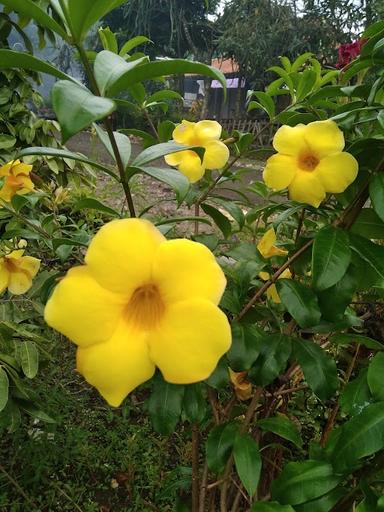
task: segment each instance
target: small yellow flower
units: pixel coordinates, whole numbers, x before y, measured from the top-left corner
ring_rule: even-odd
[[[230,380],[233,386],[236,395],[239,400],[244,401],[248,400],[252,395],[252,387],[251,383],[247,380],[247,376],[248,372],[247,371],[237,372],[234,371],[230,368],[228,368],[229,372]]]
[[[34,189],[34,185],[29,176],[32,169],[32,165],[28,165],[23,163],[18,160],[9,162],[0,168],[0,177],[5,177],[4,183],[0,191],[0,199],[6,202],[10,202],[14,195],[23,195],[29,193]]]
[[[47,304],[45,311],[45,321],[78,345],[77,358],[77,369],[101,394],[112,405],[117,407],[132,390],[152,377],[157,365],[168,382],[179,384],[192,383],[206,379],[213,371],[219,359],[230,347],[231,335],[227,316],[217,307],[226,285],[226,279],[212,253],[202,244],[184,239],[168,240],[149,222],[141,219],[122,219],[110,222],[100,229],[90,244],[85,257],[85,265],[72,268],[57,286]]]
[[[264,180],[268,187],[277,190],[288,188],[290,199],[318,207],[328,193],[342,193],[355,179],[358,172],[358,163],[352,155],[343,151],[345,145],[344,134],[332,120],[313,122],[307,125],[300,124],[294,127],[284,125],[277,130],[273,140],[273,145],[278,153],[268,159],[263,175]]]
[[[275,303],[277,304],[281,303],[281,301],[276,288],[275,284],[272,284],[267,290],[267,297]],[[289,269],[286,269],[279,277],[278,279],[291,279],[292,275]],[[267,281],[269,280],[271,276],[268,272],[261,272],[260,271],[259,276],[262,280]]]
[[[264,258],[270,258],[274,256],[284,256],[288,254],[288,251],[279,248],[274,245],[276,241],[276,235],[273,227],[268,230],[265,233],[258,244],[257,247],[258,250]]]
[[[25,250],[21,249],[17,249],[0,258],[0,293],[4,292],[7,288],[12,294],[17,295],[23,294],[31,288],[33,279],[39,270],[40,264],[40,260],[30,256],[23,256]],[[21,244],[24,241],[20,241],[20,246],[26,246]]]
[[[229,152],[228,148],[220,139],[222,128],[218,122],[206,120],[195,123],[184,120],[173,130],[173,139],[176,143],[192,146],[199,146],[205,148],[205,153],[202,163],[199,156],[194,151],[188,150],[175,153],[165,156],[166,163],[171,166],[177,167],[180,172],[186,176],[192,184],[203,177],[207,169],[220,169],[226,164],[229,158]]]

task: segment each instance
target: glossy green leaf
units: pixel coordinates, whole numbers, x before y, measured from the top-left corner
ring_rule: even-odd
[[[350,241],[352,250],[359,255],[361,259],[365,261],[371,268],[380,278],[384,279],[384,247],[376,244],[367,239],[360,236],[350,234]]]
[[[183,409],[185,413],[186,418],[192,423],[196,423],[198,424],[202,422],[205,416],[207,408],[207,403],[205,398],[203,394],[203,389],[201,383],[192,384],[185,387],[185,390],[183,402]]]
[[[336,471],[340,472],[349,471],[351,466],[357,462],[361,458],[371,455],[384,448],[384,402],[379,402],[367,406],[359,415],[355,416],[341,427],[341,433],[332,451],[332,462]]]
[[[303,442],[300,434],[295,424],[286,417],[286,416],[280,415],[259,420],[258,420],[257,424],[262,430],[273,433],[291,442],[300,448]]]
[[[11,135],[0,133],[0,149],[7,149],[12,148],[15,144],[17,139]]]
[[[22,369],[26,377],[32,379],[37,375],[39,363],[39,353],[37,348],[34,342],[30,340],[18,343],[18,357],[20,361]]]
[[[358,280],[354,273],[347,271],[341,279],[336,284],[317,294],[319,304],[323,319],[332,322],[337,322],[342,320],[346,309],[352,301],[358,286]]]
[[[120,132],[129,135],[133,135],[142,139],[142,143],[144,148],[146,148],[155,144],[159,141],[153,136],[144,131],[135,129],[121,129]],[[121,100],[116,101],[117,105],[120,106]]]
[[[369,192],[373,207],[375,211],[382,221],[384,221],[384,175],[380,173],[373,177],[369,187]]]
[[[206,381],[208,385],[218,390],[222,389],[228,386],[229,379],[228,364],[225,357],[222,357],[219,361],[214,371]]]
[[[273,334],[265,336],[261,341],[259,356],[249,372],[249,377],[251,381],[258,385],[265,386],[271,383],[284,369],[291,354],[292,346],[292,340],[290,337],[283,334]]]
[[[118,45],[116,35],[111,31],[109,27],[104,28],[100,27],[98,30],[98,34],[101,41],[104,49],[110,51],[114,53],[118,53]]]
[[[145,36],[141,36],[139,35],[127,41],[122,47],[119,53],[120,56],[123,57],[133,49],[138,46],[144,44],[148,42],[152,42]]]
[[[93,122],[104,118],[110,114],[116,109],[116,105],[112,100],[93,95],[89,90],[84,87],[63,79],[63,81],[57,81],[52,90],[52,103],[62,130],[62,142],[64,143],[71,137],[85,128],[89,127]]]
[[[190,185],[188,179],[182,174],[178,171],[171,168],[161,168],[146,166],[138,167],[128,168],[129,173],[132,169],[132,175],[136,172],[142,172],[156,179],[165,183],[171,187],[175,191],[179,204],[183,200],[188,192]]]
[[[275,104],[271,96],[264,92],[260,91],[257,92],[254,92],[254,97],[255,95],[258,100],[258,101],[263,109],[268,115],[271,120],[275,115]],[[247,110],[251,110],[250,108]]]
[[[300,75],[296,93],[297,97],[297,101],[301,101],[311,92],[317,81],[317,73],[310,69],[306,69]]]
[[[27,53],[19,52],[11,50],[0,49],[0,69],[17,69],[19,68],[48,74],[63,80],[71,80],[76,83],[75,79],[61,71],[58,68]]]
[[[294,355],[298,361],[303,371],[306,381],[316,395],[322,400],[326,400],[335,394],[339,386],[336,363],[332,356],[327,353],[318,345],[311,341],[296,339],[293,345]]]
[[[279,279],[276,283],[276,287],[282,303],[291,315],[302,328],[310,327],[319,323],[321,315],[317,298],[313,291],[301,283],[287,279]]]
[[[136,157],[132,163],[132,166],[136,167],[140,167],[166,155],[183,151],[187,150],[192,150],[196,152],[202,160],[205,150],[197,146],[189,146],[183,145],[173,142],[165,142],[151,146],[145,149]]]
[[[49,147],[32,147],[21,150],[16,157],[21,158],[24,156],[29,156],[34,155],[52,157],[64,158],[73,160],[85,163],[91,166],[101,170],[114,177],[118,182],[119,178],[114,172],[114,171],[104,164],[90,160],[86,156],[66,150],[53,148]]]
[[[117,147],[118,148],[122,163],[125,170],[128,166],[131,153],[131,143],[129,137],[119,132],[113,132],[113,133]],[[95,122],[94,126],[98,135],[111,157],[116,161],[115,153],[114,152],[111,141],[106,131],[105,131],[99,126]]]
[[[332,466],[328,463],[315,460],[308,460],[301,462],[291,462],[286,465],[280,475],[272,484],[272,498],[277,500],[283,504],[298,505],[307,501],[312,500],[325,494],[330,491],[338,485],[340,478],[334,474]]]
[[[249,370],[252,365],[256,360],[259,354],[261,337],[263,333],[260,329],[253,325],[244,325],[236,323],[232,323],[232,345],[227,355],[230,366],[235,371],[240,371]]]
[[[9,382],[8,377],[6,372],[2,366],[0,366],[0,411],[2,411],[6,406],[8,401],[9,391]]]
[[[70,21],[69,25],[70,25],[72,34],[77,42],[81,42],[85,37],[92,26],[103,17],[111,11],[126,1],[124,0],[80,0],[67,0],[67,8]]]
[[[182,405],[184,393],[184,386],[167,383],[158,373],[153,380],[153,386],[150,397],[148,401],[148,410],[153,427],[158,433],[169,435],[174,431],[179,419],[182,409]]]
[[[358,216],[351,229],[351,232],[365,237],[371,239],[384,239],[384,223],[374,209],[370,208],[363,208]]]
[[[368,385],[367,376],[367,369],[362,369],[357,377],[349,382],[342,391],[339,401],[341,409],[343,413],[351,416],[355,416],[363,411],[363,409],[372,403],[373,399]]]
[[[207,215],[211,217],[224,236],[224,238],[228,238],[230,236],[232,229],[230,220],[222,213],[216,208],[206,203],[201,204],[202,209]]]
[[[318,499],[309,501],[300,505],[295,506],[295,512],[330,512],[337,503],[345,496],[346,492],[343,488],[336,488],[331,491]]]
[[[365,346],[368,348],[375,350],[384,350],[384,345],[378,341],[373,339],[366,336],[361,335],[352,333],[338,333],[333,335],[330,339],[331,342],[340,345],[348,345],[352,343],[357,343]]]
[[[276,502],[258,502],[253,505],[251,512],[295,512],[293,508],[289,505],[282,505]]]
[[[384,371],[384,353],[380,352],[373,358],[368,367],[367,380],[369,388],[373,396],[376,401],[384,401],[384,383],[383,379]]]
[[[209,469],[213,472],[217,474],[221,473],[224,469],[227,461],[231,454],[236,435],[239,427],[237,423],[227,423],[216,426],[210,430],[206,443],[206,458]]]
[[[84,209],[90,209],[100,211],[109,215],[113,217],[120,217],[119,212],[105,205],[97,199],[91,198],[84,198],[76,202],[73,209],[74,212],[83,210]]]
[[[259,448],[255,440],[248,434],[238,434],[235,439],[233,451],[236,470],[241,482],[251,498],[255,493],[259,482],[262,464]]]
[[[176,100],[183,101],[183,97],[177,92],[172,90],[166,90],[161,90],[156,92],[149,97],[146,102],[147,103],[162,101],[167,100]]]
[[[340,229],[331,227],[327,227],[320,230],[316,236],[314,241],[312,255],[312,270],[313,284],[316,289],[320,291],[329,288],[338,282],[344,275],[351,261],[351,251],[349,245],[348,234],[344,231]]]

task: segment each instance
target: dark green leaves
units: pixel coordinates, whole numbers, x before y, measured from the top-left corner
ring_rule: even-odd
[[[231,223],[229,219],[222,213],[214,207],[205,203],[201,205],[204,212],[211,217],[220,230],[223,234],[226,239],[231,233]]]
[[[301,327],[304,328],[318,324],[320,320],[321,314],[316,296],[311,289],[296,281],[285,279],[281,279],[276,282],[276,287],[282,303],[288,311]]]
[[[72,80],[76,82],[73,78],[59,70],[58,68],[51,65],[26,53],[3,49],[0,49],[0,69],[10,69],[19,68],[48,74],[64,80]]]
[[[290,337],[282,334],[272,334],[262,339],[259,356],[249,373],[249,378],[257,385],[265,386],[271,383],[284,369],[291,353],[292,345],[292,341]]]
[[[188,420],[192,423],[200,423],[204,418],[206,411],[206,401],[203,395],[202,391],[202,387],[200,383],[196,384],[193,384],[186,386],[184,396],[183,405],[183,409]]]
[[[187,146],[175,143],[176,142],[167,142],[154,145],[147,148],[138,155],[132,163],[132,166],[140,167],[149,163],[157,159],[169,154],[187,150],[195,150],[199,155],[202,159],[205,150],[203,148]]]
[[[355,253],[359,255],[361,259],[365,261],[376,274],[382,279],[384,279],[384,247],[375,244],[369,240],[360,236],[356,235],[350,235],[351,248]]]
[[[234,456],[235,466],[240,479],[250,497],[251,497],[255,494],[259,481],[262,464],[258,446],[254,439],[248,434],[238,434],[235,440],[233,452]]]
[[[249,369],[258,357],[260,349],[260,339],[262,334],[256,326],[250,325],[244,325],[233,323],[232,326],[232,345],[227,355],[231,368],[236,371],[250,370]]]
[[[69,81],[65,80],[63,81],[58,81],[54,86],[52,90],[52,103],[59,122],[61,126],[63,144],[75,134],[87,127],[93,122],[104,118],[114,111],[116,107],[115,103],[109,99],[95,96],[86,88]]]
[[[368,385],[371,392],[375,400],[380,401],[384,401],[384,383],[383,379],[384,373],[384,353],[380,351],[373,359],[370,363],[368,368],[367,379]]]
[[[328,463],[314,460],[308,460],[301,462],[291,462],[286,465],[278,478],[272,483],[272,497],[283,504],[297,505],[316,498],[325,494],[337,486],[339,482],[340,478],[334,474],[332,466]]]
[[[38,349],[33,341],[27,340],[28,341],[22,342],[18,345],[18,358],[20,361],[22,369],[26,377],[30,378],[34,378],[37,374],[38,370],[39,356]]]
[[[0,366],[0,411],[2,411],[5,407],[7,405],[9,392],[9,382],[8,377],[6,372],[2,366]]]
[[[161,168],[146,166],[138,167],[128,168],[128,172],[132,172],[133,175],[136,171],[140,171],[156,179],[165,183],[171,187],[175,192],[179,203],[183,200],[187,193],[190,185],[188,179],[182,174],[178,171],[174,169],[170,168]]]
[[[251,512],[294,512],[294,509],[289,505],[282,505],[276,502],[258,502],[256,503],[255,503],[251,510]]]
[[[165,382],[159,374],[154,379],[154,383],[151,395],[148,402],[148,410],[154,429],[158,432],[164,434],[171,434],[174,430],[179,419],[182,408],[182,404],[184,392],[184,386],[176,385]]]
[[[340,403],[341,409],[346,415],[354,416],[358,414],[373,401],[367,379],[367,369],[362,369],[359,374],[358,377],[348,383],[341,394],[339,401]]]
[[[312,260],[312,266],[313,284],[316,289],[320,291],[329,288],[338,282],[344,275],[351,261],[351,252],[347,233],[339,229],[331,227],[326,227],[319,231],[316,237],[313,245]]]
[[[266,431],[271,432],[291,442],[300,448],[302,445],[302,440],[299,432],[296,426],[286,417],[282,415],[272,417],[259,420],[257,424],[262,430]]]
[[[375,211],[382,221],[384,221],[384,174],[377,174],[373,179],[370,184],[369,191],[373,207]]]
[[[302,369],[306,380],[308,384],[316,395],[322,400],[326,400],[334,395],[339,385],[337,374],[337,368],[334,359],[319,346],[312,342],[298,339],[293,343],[294,354]]]
[[[222,472],[231,453],[238,427],[237,423],[227,423],[214,427],[210,432],[206,444],[206,453],[207,463],[210,470],[217,474]]]

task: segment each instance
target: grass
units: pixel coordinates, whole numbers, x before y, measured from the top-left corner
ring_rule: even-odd
[[[64,341],[57,340],[53,351],[55,359],[40,370],[35,386],[45,411],[56,420],[56,424],[50,425],[25,418],[20,428],[13,434],[2,433],[0,443],[0,454],[1,466],[8,474],[0,473],[0,510],[11,512],[113,512],[144,512],[159,511],[164,512],[174,510],[176,492],[184,483],[188,485],[188,469],[182,467],[176,470],[172,469],[179,464],[187,466],[190,448],[188,432],[180,431],[171,439],[155,434],[143,409],[143,401],[147,392],[143,389],[126,400],[124,406],[114,410],[107,406],[93,389],[88,386],[74,370],[75,359],[74,348]],[[28,503],[23,491],[34,505]]]

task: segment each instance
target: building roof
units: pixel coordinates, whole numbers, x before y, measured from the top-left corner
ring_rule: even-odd
[[[234,73],[239,71],[239,67],[237,63],[232,59],[214,58],[216,59],[212,59],[211,65],[216,68],[220,70],[221,72],[225,74],[230,73]]]

